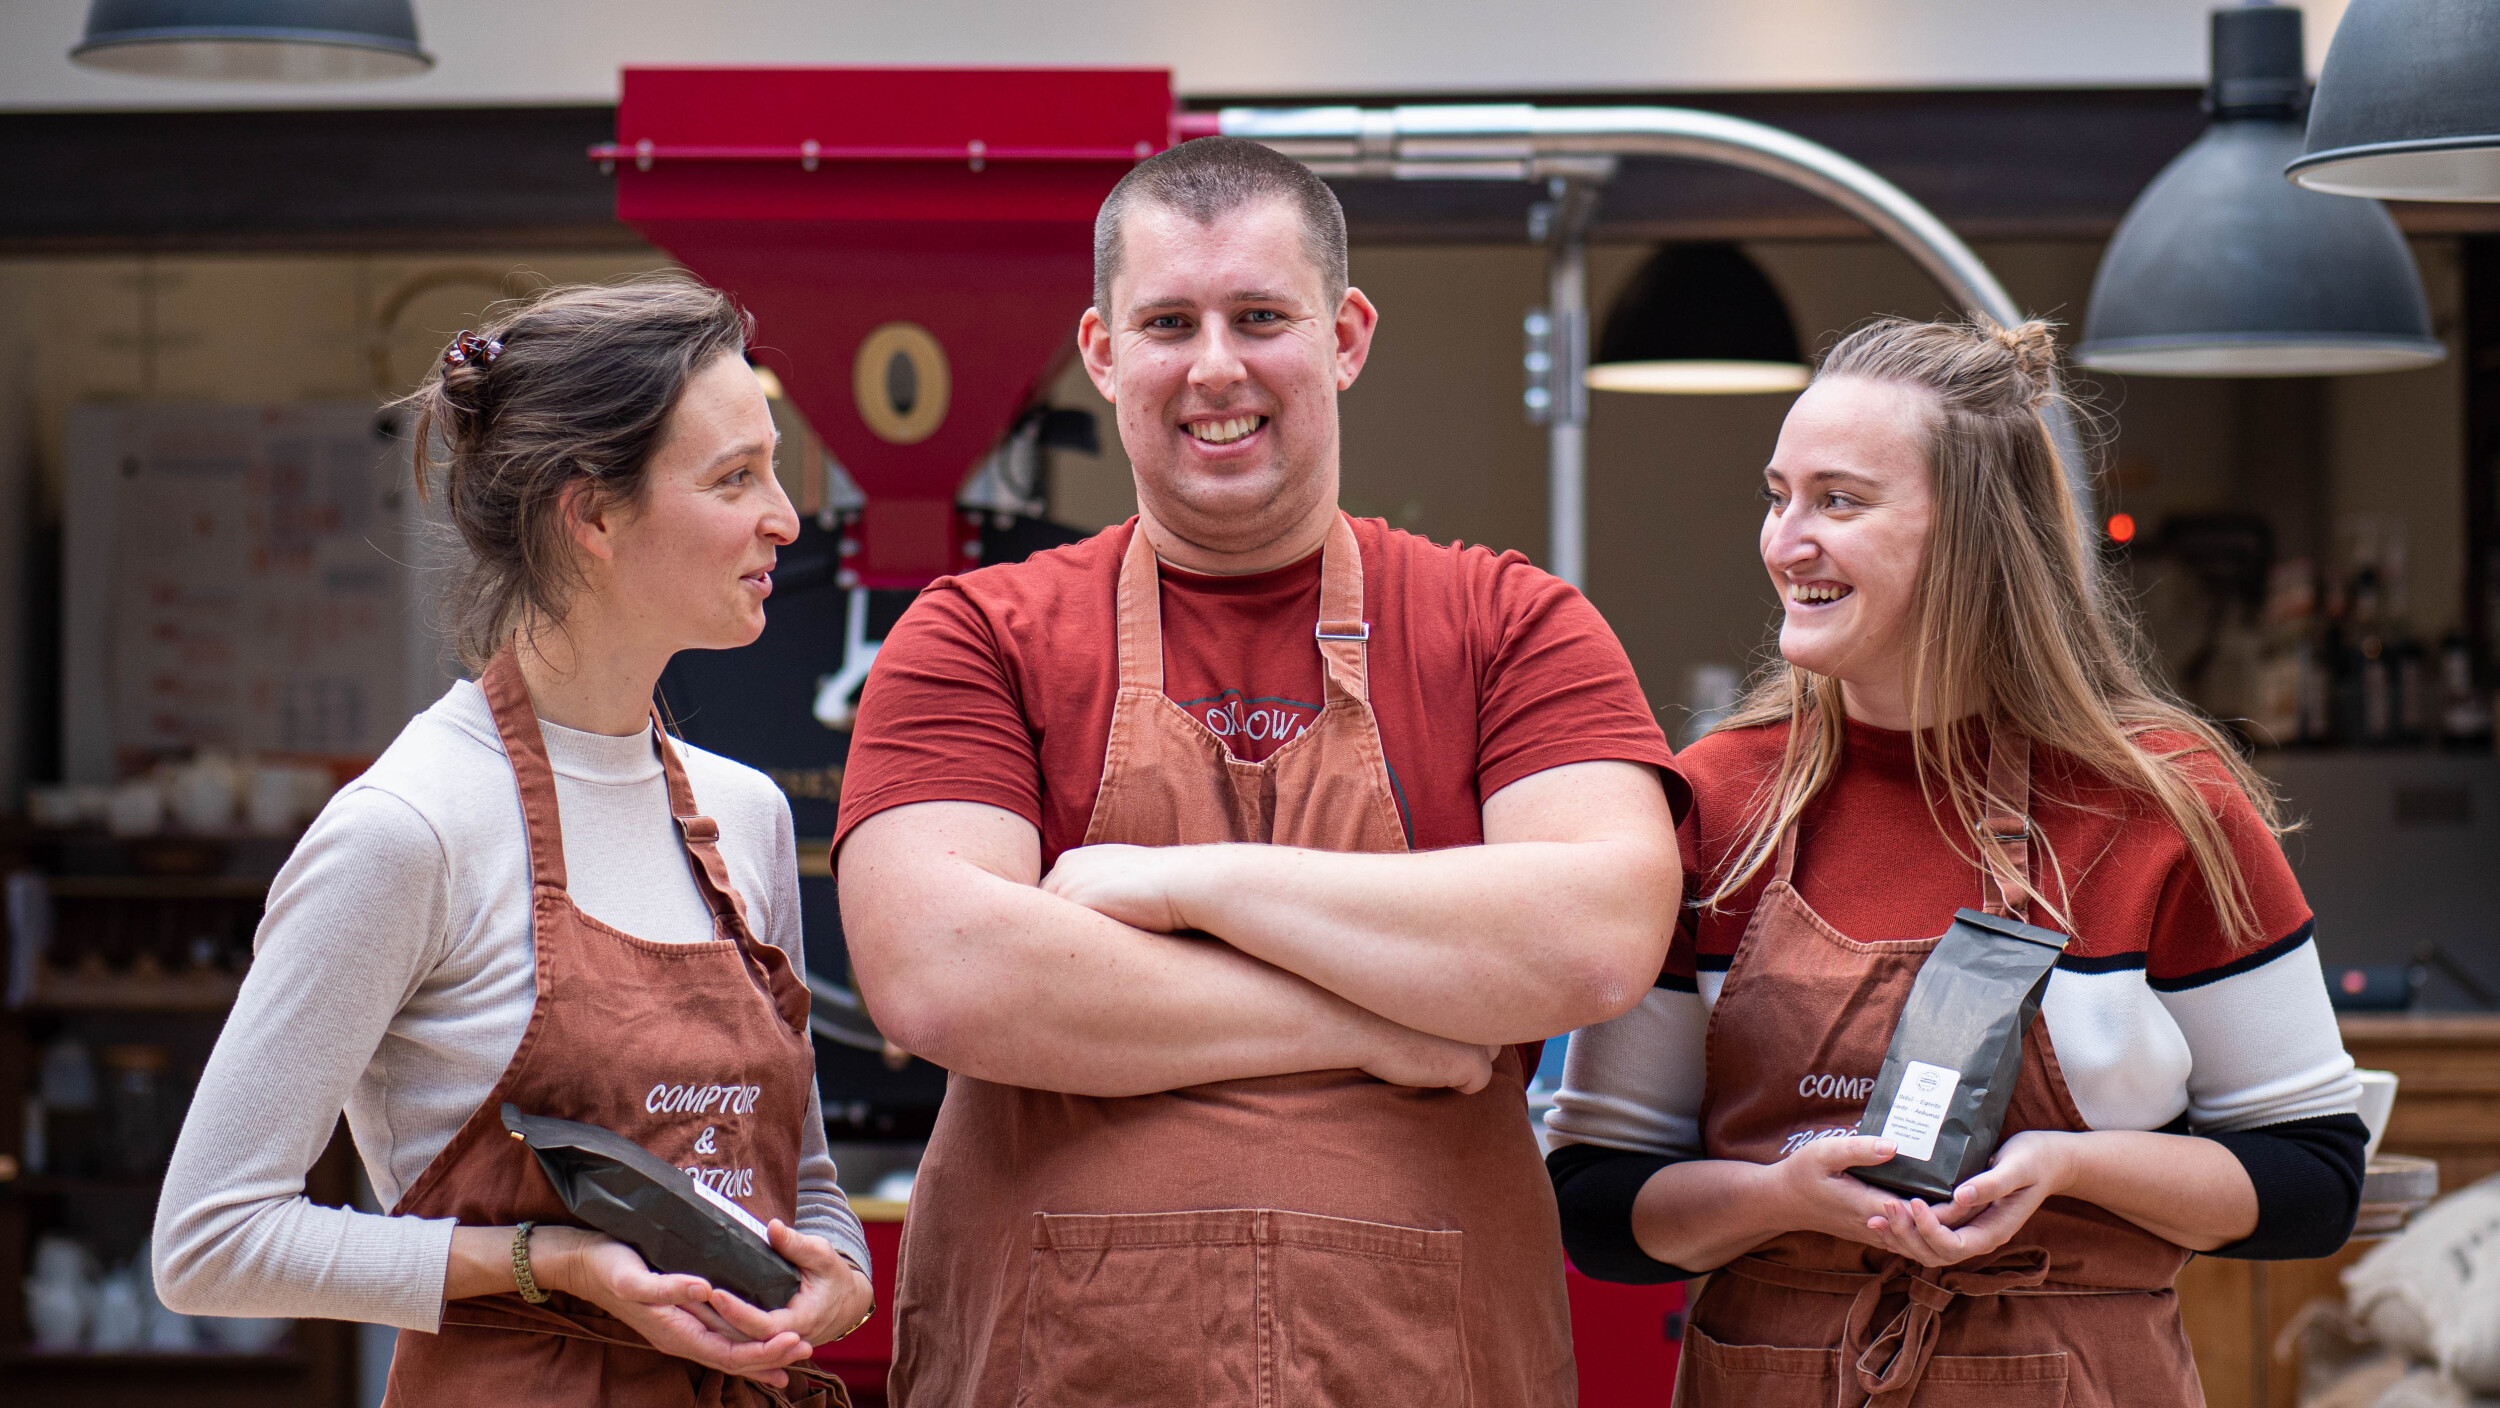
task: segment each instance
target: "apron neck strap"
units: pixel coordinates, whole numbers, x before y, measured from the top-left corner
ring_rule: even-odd
[[[558,800],[540,723],[531,701],[528,686],[518,664],[515,646],[507,642],[477,681],[490,709],[516,781],[523,814],[534,887],[565,891],[567,879]]]
[[[1131,537],[1122,562],[1116,598],[1119,685],[1121,689],[1142,688],[1158,695],[1163,692],[1164,668],[1160,622],[1159,573],[1156,556],[1145,534],[1142,518],[1131,525]]]
[[[1334,515],[1321,554],[1321,601],[1315,636],[1323,662],[1327,695],[1367,703],[1366,651],[1370,628],[1363,616],[1364,588],[1359,546],[1343,512]],[[1164,659],[1160,625],[1159,566],[1141,521],[1131,527],[1131,538],[1123,556],[1116,596],[1119,686],[1163,693]]]
[[[651,725],[663,767],[671,814],[681,833],[697,886],[714,918],[727,920],[742,940],[751,937],[741,898],[727,876],[725,863],[718,850],[718,823],[700,812],[679,753],[655,707]]]
[[[1327,694],[1359,704],[1368,703],[1366,655],[1371,625],[1364,617],[1364,586],[1359,546],[1342,511],[1334,514],[1322,552],[1320,613],[1315,635],[1323,660]]]
[[[1792,886],[1798,843],[1798,825],[1793,822],[1782,829],[1775,849],[1775,866],[1773,878],[1776,882]]]
[[[1983,889],[1986,913],[2028,921],[2031,893],[2030,738],[2007,724],[1990,728],[1985,817],[1983,821]]]

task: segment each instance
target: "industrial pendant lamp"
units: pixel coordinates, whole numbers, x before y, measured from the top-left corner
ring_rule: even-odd
[[[2337,25],[2311,106],[2305,152],[2291,163],[2287,175],[2309,189],[2337,194],[2434,201],[2500,201],[2500,8],[2485,0],[2354,0]]]
[[[2076,360],[2088,367],[2126,374],[2189,376],[2295,376],[2406,370],[2439,362],[2446,350],[2432,335],[2427,301],[2409,247],[2378,203],[2305,190],[2282,179],[2282,166],[2300,153],[2305,92],[2300,10],[2287,6],[2256,4],[2215,10],[2211,17],[2211,123],[2206,133],[2161,171],[2129,210],[2100,263]]]
[[[1734,245],[1712,243],[1664,245],[1637,273],[1609,314],[1585,383],[1595,390],[1681,394],[1743,394],[1797,391],[1810,379],[1788,310],[1767,276]]]
[[[72,60],[91,68],[149,77],[257,82],[335,82],[410,76],[430,69],[435,60],[419,46],[410,0],[91,0],[84,40],[69,52]]]

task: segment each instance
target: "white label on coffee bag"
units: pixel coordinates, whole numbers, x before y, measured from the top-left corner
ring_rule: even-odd
[[[1958,1072],[1912,1059],[1906,1065],[1880,1136],[1895,1142],[1900,1157],[1918,1162],[1932,1158],[1936,1140],[1959,1082]]]
[[[711,1188],[703,1180],[697,1179],[693,1183],[694,1191],[705,1200],[730,1214],[741,1224],[769,1246],[768,1228],[739,1205]]]

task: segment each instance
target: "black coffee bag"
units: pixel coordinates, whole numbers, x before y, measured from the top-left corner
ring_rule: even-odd
[[[530,1149],[566,1207],[591,1226],[634,1247],[651,1267],[663,1273],[696,1275],[766,1311],[785,1307],[801,1286],[797,1270],[770,1247],[764,1226],[725,1197],[700,1188],[690,1176],[633,1141],[596,1125],[524,1113],[508,1102],[499,1107],[503,1124]]]
[[[1934,1203],[1949,1201],[1958,1186],[1985,1167],[1994,1152],[2022,1063],[2024,1035],[2035,1019],[2047,982],[2068,937],[2015,920],[1963,908],[1920,967],[1857,1133],[1893,1139],[1898,1153],[1883,1164],[1851,1170],[1862,1181]]]

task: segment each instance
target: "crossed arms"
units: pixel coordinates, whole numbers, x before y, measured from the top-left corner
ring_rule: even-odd
[[[881,811],[853,830],[837,859],[843,919],[856,980],[880,1028],[899,1045],[956,1072],[1029,1088],[1101,1097],[1146,1094],[1215,1081],[1350,1067],[1402,1085],[1480,1089],[1497,1048],[1608,1020],[1635,1005],[1656,979],[1671,935],[1681,884],[1671,811],[1653,768],[1630,762],[1584,762],[1528,775],[1483,802],[1484,845],[1404,854],[1342,854],[1252,843],[1174,847],[1092,846],[1070,851],[1043,877],[1038,832],[1021,816],[984,803],[926,802]]]

